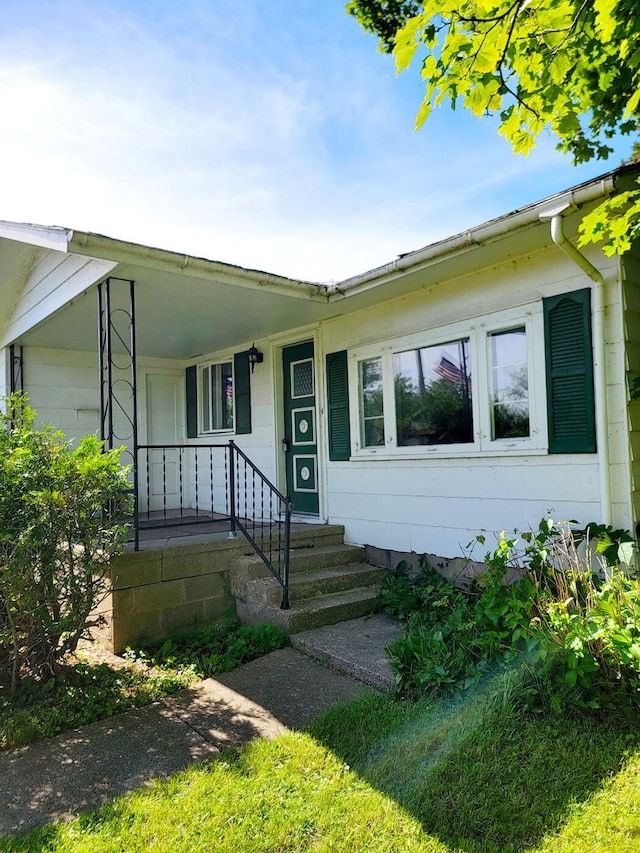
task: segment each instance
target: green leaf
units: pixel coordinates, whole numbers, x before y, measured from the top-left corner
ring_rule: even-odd
[[[428,24],[429,20],[427,16],[423,14],[409,19],[404,27],[397,32],[395,42],[394,54],[396,61],[396,68],[398,74],[410,66],[415,56],[416,51],[420,42],[419,36],[422,29]]]
[[[577,682],[577,678],[578,674],[576,669],[569,669],[565,674],[564,680],[568,687],[574,687]]]
[[[596,13],[596,25],[604,41],[611,39],[615,31],[617,25],[617,21],[613,14],[617,6],[618,0],[594,0],[594,9]]]

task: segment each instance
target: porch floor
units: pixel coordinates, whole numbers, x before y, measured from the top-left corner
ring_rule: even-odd
[[[232,530],[229,517],[215,513],[207,520],[205,514],[200,513],[200,521],[187,522],[188,515],[175,515],[175,524],[171,515],[164,516],[163,512],[144,514],[143,524],[150,521],[153,526],[139,528],[139,551],[158,550],[168,547],[175,547],[228,539]],[[242,521],[249,530],[268,529],[270,525],[266,523],[262,525],[242,518]],[[306,529],[309,525],[303,522],[291,522],[291,532]],[[134,550],[134,541],[127,541],[125,549],[128,553]],[[270,527],[275,528],[275,522]]]

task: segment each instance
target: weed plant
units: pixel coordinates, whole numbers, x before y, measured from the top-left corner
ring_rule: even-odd
[[[219,673],[226,672],[245,662],[252,660],[278,648],[282,648],[287,642],[286,632],[279,626],[268,624],[257,626],[247,625],[241,626],[234,622],[215,623],[196,633],[185,634],[177,638],[167,639],[162,645],[148,647],[138,650],[127,650],[124,657],[133,662],[144,663],[160,670],[189,673],[196,679],[203,679]]]
[[[629,535],[598,525],[595,538],[587,531],[574,534],[569,525],[544,518],[538,529],[508,538],[502,533],[495,549],[485,555],[486,572],[465,590],[455,588],[422,560],[418,574],[412,577],[405,563],[389,574],[382,588],[381,602],[386,611],[406,620],[405,634],[388,649],[395,671],[397,691],[412,698],[447,695],[476,686],[491,673],[517,668],[524,684],[522,698],[532,708],[546,704],[559,711],[571,706],[634,713],[640,705],[640,592],[638,580],[629,570]]]
[[[113,669],[105,663],[99,664],[76,663],[63,669],[47,680],[25,679],[20,693],[16,699],[0,691],[0,749],[13,748],[109,717],[122,711],[148,704],[192,683],[193,679],[189,673],[153,672],[125,668]]]

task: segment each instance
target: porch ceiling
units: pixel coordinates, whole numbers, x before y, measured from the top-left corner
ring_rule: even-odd
[[[328,303],[266,291],[262,291],[195,277],[127,265],[119,267],[112,273],[114,277],[133,280],[135,284],[136,338],[138,355],[144,357],[187,359],[199,354],[230,348],[247,341],[261,338],[318,321],[335,312]],[[91,288],[74,298],[61,309],[24,335],[19,342],[25,345],[93,351],[97,348],[97,301],[95,288]]]
[[[513,262],[550,245],[549,227],[538,218],[537,209],[516,222],[517,213],[395,260],[389,264],[327,289],[324,285],[291,281],[263,273],[169,253],[77,232],[69,241],[66,255],[112,263],[111,277],[135,281],[137,349],[138,357],[187,360],[203,354],[233,349],[287,331],[313,325],[334,316],[349,313],[418,290],[424,291],[505,262]],[[95,284],[106,275],[97,269],[94,277],[69,294],[68,301],[13,342],[25,345],[96,352],[97,346],[97,304]],[[17,248],[11,257],[6,257],[5,269],[11,272],[10,279],[20,279],[20,271],[30,264],[32,252],[52,250],[29,246]]]

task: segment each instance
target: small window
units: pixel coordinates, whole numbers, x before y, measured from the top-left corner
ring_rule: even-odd
[[[233,373],[231,361],[205,366],[201,372],[201,394],[200,398],[202,402],[201,415],[202,432],[207,432],[233,429],[234,423],[233,394]]]
[[[525,326],[490,334],[492,440],[530,437],[527,347]]]
[[[358,366],[359,382],[359,392],[361,419],[361,443],[363,447],[377,447],[384,446],[385,441],[383,397],[382,372],[382,358],[375,358],[360,361]]]
[[[393,357],[397,442],[398,446],[441,445],[473,442],[473,430],[471,366],[468,338],[449,343],[394,353]]]

